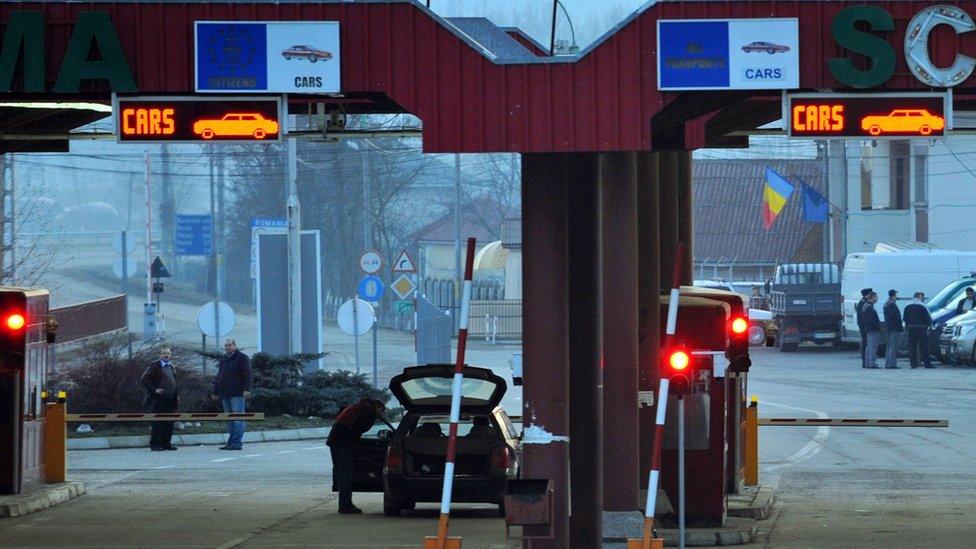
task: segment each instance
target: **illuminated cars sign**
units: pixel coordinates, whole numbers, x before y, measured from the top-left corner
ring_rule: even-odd
[[[787,96],[783,111],[790,137],[833,138],[889,138],[934,137],[944,135],[951,117],[946,106],[946,95],[942,93],[916,93],[912,94],[793,94]]]
[[[116,134],[119,142],[208,142],[213,141],[258,142],[279,141],[284,130],[281,101],[275,97],[220,97],[216,96],[196,97],[135,96],[131,97],[116,97],[113,102],[113,110],[116,120]]]

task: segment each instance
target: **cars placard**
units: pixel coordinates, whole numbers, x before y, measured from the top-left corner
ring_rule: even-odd
[[[790,137],[833,138],[860,138],[883,139],[929,138],[943,136],[951,124],[951,112],[948,108],[947,95],[940,92],[915,92],[907,93],[851,94],[791,94],[786,97],[784,107],[784,118]]]
[[[278,142],[286,129],[281,126],[283,108],[279,97],[179,96],[115,96],[113,100],[113,112],[115,116],[115,133],[119,142],[155,142],[178,143],[201,142]]]

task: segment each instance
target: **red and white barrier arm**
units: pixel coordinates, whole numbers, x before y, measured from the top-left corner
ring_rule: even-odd
[[[449,525],[449,517],[454,475],[457,439],[461,400],[461,394],[468,328],[473,270],[476,238],[468,238],[460,314],[456,365],[453,379],[449,435],[446,457],[445,472],[436,547],[440,549],[444,548]]]

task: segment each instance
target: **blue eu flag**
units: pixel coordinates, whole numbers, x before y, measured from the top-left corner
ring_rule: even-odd
[[[824,223],[828,220],[829,204],[827,199],[814,188],[804,183],[802,186],[802,200],[803,218],[805,222],[820,223]]]

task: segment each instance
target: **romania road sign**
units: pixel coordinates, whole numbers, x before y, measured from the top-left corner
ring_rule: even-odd
[[[413,300],[399,300],[394,302],[394,312],[399,313],[412,313],[414,310],[414,305]]]
[[[417,286],[407,275],[401,274],[390,286],[400,299],[405,299],[416,290]]]

